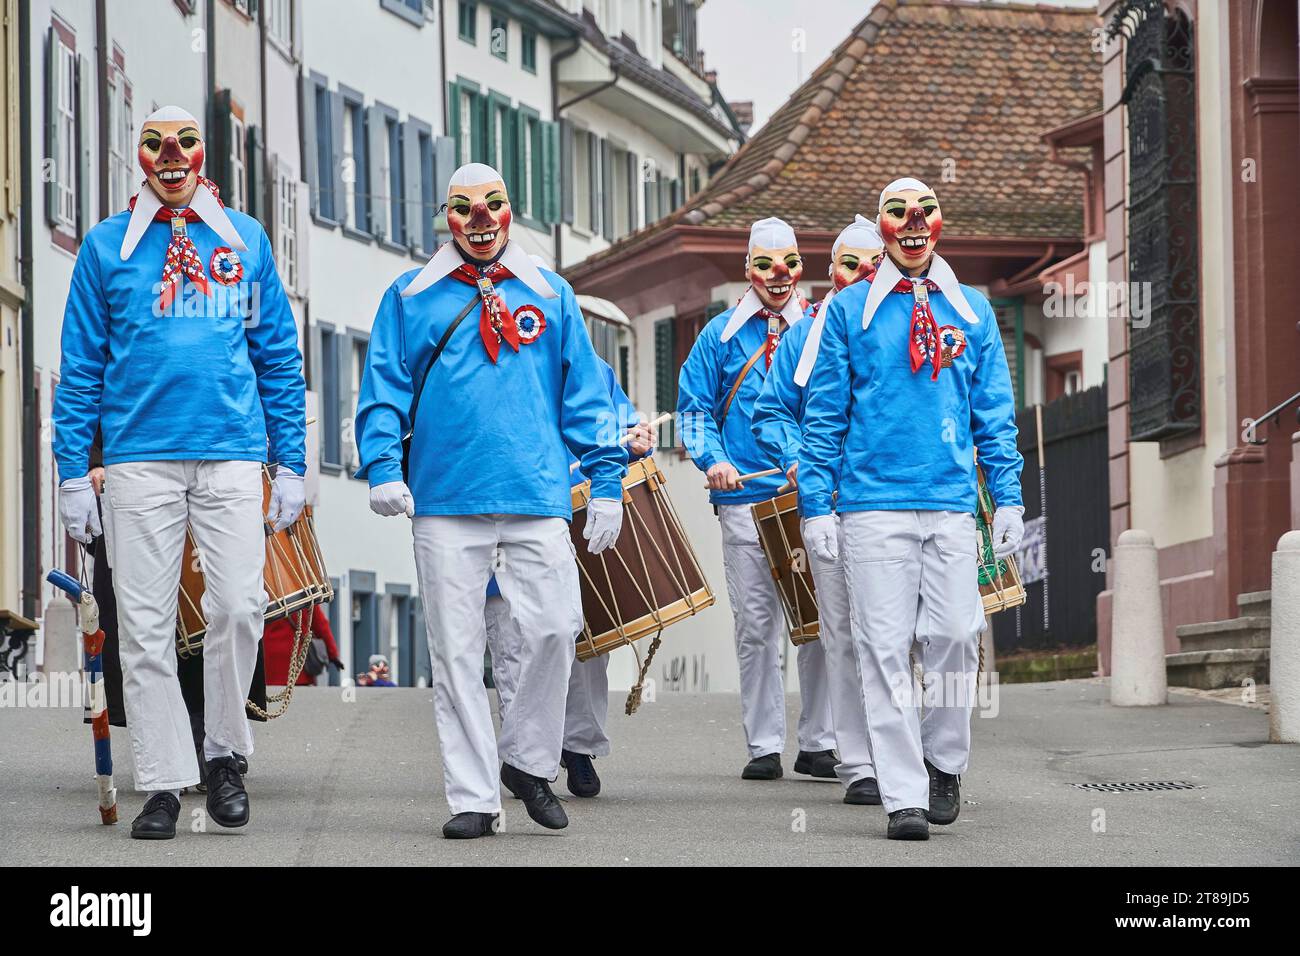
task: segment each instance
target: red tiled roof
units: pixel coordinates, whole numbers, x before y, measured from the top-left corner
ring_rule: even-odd
[[[724,229],[746,228],[755,219],[779,214],[798,229],[836,233],[859,211],[874,218],[878,191],[896,176],[922,178],[936,189],[944,208],[945,236],[985,238],[1079,238],[1083,234],[1081,185],[1078,173],[1051,162],[1042,133],[1101,107],[1100,55],[1093,50],[1093,30],[1100,25],[1094,11],[1024,4],[971,3],[964,0],[880,0],[868,16],[697,196],[669,216],[627,237],[587,261],[620,257],[674,224]]]

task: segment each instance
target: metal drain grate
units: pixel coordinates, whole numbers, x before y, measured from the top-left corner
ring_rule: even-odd
[[[1203,789],[1205,787],[1185,781],[1148,781],[1144,782],[1097,783],[1071,783],[1072,787],[1091,792],[1118,793]]]

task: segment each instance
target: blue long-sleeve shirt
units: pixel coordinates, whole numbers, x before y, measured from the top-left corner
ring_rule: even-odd
[[[800,513],[809,517],[832,512],[831,492],[840,490],[836,510],[976,510],[975,448],[996,506],[1021,504],[1020,474],[1024,463],[1016,445],[1015,405],[1007,362],[995,316],[985,297],[969,286],[960,287],[980,322],[967,323],[941,293],[931,292],[929,302],[937,324],[959,328],[966,336],[966,349],[932,382],[929,363],[913,374],[908,349],[913,300],[910,294],[890,292],[879,306],[868,329],[862,330],[862,311],[871,283],[863,280],[840,291],[830,303],[816,364],[808,385],[799,473]]]
[[[421,398],[412,443],[408,483],[418,515],[505,513],[571,518],[569,454],[581,461],[583,473],[592,476],[593,496],[620,499],[627,460],[611,399],[571,286],[555,273],[541,272],[559,295],[545,300],[516,277],[496,283],[510,310],[529,303],[545,313],[545,330],[516,353],[503,341],[497,364],[491,363],[479,334],[478,303],[457,329],[432,368]],[[399,294],[420,271],[414,268],[400,277],[384,293],[372,328],[355,425],[362,466],[356,474],[374,486],[401,479],[401,437],[409,428],[409,412],[416,384],[445,329],[477,293],[476,288],[449,275],[408,299]]]
[[[813,322],[800,321],[782,337],[773,357],[773,361],[754,406],[752,425],[755,441],[764,457],[777,463],[786,471],[798,461],[802,443],[803,421],[808,389],[795,384],[794,374]]]
[[[274,263],[270,241],[257,220],[229,208],[226,213],[248,249],[237,253],[245,269],[242,282],[229,286],[218,283],[208,271],[214,250],[227,243],[202,221],[186,224],[213,294],[205,297],[187,279],[169,310],[156,315],[164,261],[171,234],[168,222],[150,222],[129,260],[121,262],[120,251],[131,215],[124,210],[90,229],[77,256],[64,313],[60,378],[53,400],[53,448],[61,479],[79,478],[89,471],[89,451],[97,427],[102,423],[104,463],[179,459],[268,461],[276,461],[300,475],[305,473],[305,389],[296,325]]]
[[[755,363],[741,385],[720,429],[719,424],[727,397],[749,358],[767,341],[767,320],[757,315],[750,318],[731,339],[724,343],[720,337],[734,309],[728,309],[709,321],[699,335],[679,374],[678,432],[695,465],[704,472],[719,462],[729,462],[742,475],[772,468],[781,463],[762,450],[755,439],[752,427],[753,408],[769,372],[762,357]],[[783,474],[747,481],[743,489],[731,491],[709,491],[712,504],[744,504],[771,499],[786,481]],[[783,338],[807,321],[803,320],[783,332]]]

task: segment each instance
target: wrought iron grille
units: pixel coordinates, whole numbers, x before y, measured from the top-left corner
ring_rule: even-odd
[[[1125,0],[1107,27],[1110,35],[1122,34],[1126,39],[1126,81],[1122,100],[1128,109],[1129,206],[1128,210],[1130,433],[1131,441],[1160,441],[1200,429],[1201,377],[1194,51],[1192,25],[1181,11],[1167,12],[1163,0]]]

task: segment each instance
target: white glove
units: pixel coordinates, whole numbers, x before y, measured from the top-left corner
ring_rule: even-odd
[[[415,511],[413,497],[405,482],[393,481],[371,487],[369,501],[371,510],[380,516],[395,516],[403,514],[413,518]]]
[[[591,498],[587,506],[588,516],[583,533],[590,554],[598,554],[615,544],[620,534],[623,520],[623,507],[621,499]]]
[[[1023,514],[1024,506],[1001,506],[995,510],[992,532],[992,540],[995,557],[1000,558],[1008,556],[1018,550],[1024,536]]]
[[[80,478],[64,480],[60,486],[59,509],[61,519],[69,535],[83,544],[89,545],[95,537],[103,534],[97,503],[97,496],[88,474]]]
[[[276,532],[283,531],[297,520],[305,505],[305,477],[292,472],[284,466],[277,466],[276,476],[272,486],[269,507],[266,520],[272,522],[272,530]]]
[[[802,523],[801,532],[805,547],[822,560],[826,562],[835,562],[839,560],[839,550],[837,528],[835,516],[830,514],[804,519]]]

